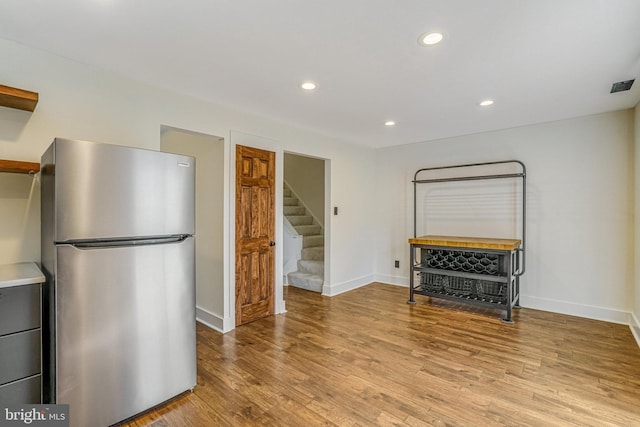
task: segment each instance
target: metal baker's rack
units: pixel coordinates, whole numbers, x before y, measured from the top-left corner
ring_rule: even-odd
[[[496,308],[506,308],[507,314],[503,321],[511,323],[511,308],[519,305],[519,278],[524,274],[526,266],[526,168],[523,162],[516,160],[501,161],[423,168],[415,172],[413,182],[413,235],[411,253],[410,303],[414,303],[414,293],[452,300],[464,300],[468,303]],[[502,179],[521,179],[521,204],[520,245],[511,250],[478,249],[471,244],[466,247],[456,247],[433,243],[423,244],[417,236],[417,187],[424,184]],[[490,174],[477,173],[460,176],[436,178],[421,178],[427,171],[439,171],[459,169],[466,169],[509,164],[514,165],[518,170],[514,172]],[[425,256],[416,263],[414,246],[424,250]],[[457,255],[466,266],[461,266],[444,261]],[[500,257],[501,266],[499,271],[488,262],[488,258],[494,259]],[[421,276],[420,285],[414,286],[414,272]],[[500,289],[495,295],[487,294],[485,289]],[[428,207],[425,202],[424,212],[425,220]],[[459,287],[453,287],[452,283],[459,283]],[[481,253],[486,251],[486,257]]]

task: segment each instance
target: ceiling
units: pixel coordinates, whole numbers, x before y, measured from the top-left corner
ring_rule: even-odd
[[[1,0],[0,5],[0,38],[12,40],[162,87],[371,147],[384,147],[630,108],[640,102],[640,81],[629,91],[609,94],[613,82],[640,77],[640,0],[181,0]],[[418,45],[420,35],[434,29],[444,34],[444,41],[431,47]],[[299,84],[309,79],[318,85],[312,93],[301,90]],[[478,106],[483,99],[496,100],[491,107]],[[396,127],[383,126],[386,120],[397,121]]]

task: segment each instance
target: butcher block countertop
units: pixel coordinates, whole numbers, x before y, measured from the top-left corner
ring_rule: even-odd
[[[410,244],[453,247],[485,249],[504,250],[513,250],[519,247],[522,241],[518,239],[500,239],[492,238],[470,237],[448,236],[428,235],[409,239]]]
[[[0,265],[0,289],[9,287],[41,283],[45,280],[43,275],[35,263],[31,262],[25,262],[23,263],[19,263],[3,265]]]

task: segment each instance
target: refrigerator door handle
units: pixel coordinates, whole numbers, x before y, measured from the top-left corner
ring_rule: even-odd
[[[66,242],[60,244],[65,243],[80,249],[115,247],[140,246],[147,245],[152,245],[174,243],[179,243],[191,236],[187,234],[183,234],[181,235],[171,236],[139,239],[102,240],[88,241]]]

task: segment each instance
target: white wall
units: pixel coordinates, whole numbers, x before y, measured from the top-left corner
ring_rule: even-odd
[[[634,302],[630,324],[636,340],[640,346],[640,103],[634,108],[634,150],[635,196],[635,208],[634,223],[635,229],[634,263],[635,267],[634,286],[633,292]]]
[[[231,130],[269,138],[277,155],[277,183],[282,183],[282,161],[284,151],[329,159],[326,187],[331,199],[325,203],[326,244],[330,246],[328,288],[324,293],[333,295],[370,282],[376,278],[389,283],[407,284],[408,238],[411,234],[411,176],[419,167],[513,158],[526,162],[529,173],[529,229],[528,270],[522,281],[523,305],[585,316],[626,322],[630,311],[640,312],[637,277],[634,310],[633,263],[633,182],[639,187],[640,177],[633,178],[633,121],[638,128],[638,112],[623,111],[374,151],[257,116],[181,95],[0,39],[0,80],[2,84],[40,92],[40,101],[34,113],[0,107],[0,159],[37,161],[55,136],[159,149],[161,125],[225,137],[225,175],[228,181],[236,173],[230,158],[235,149]],[[39,187],[27,176],[0,173],[0,263],[39,260]],[[231,182],[225,190],[225,215],[230,215],[233,198]],[[233,273],[224,279],[228,296],[233,282]],[[339,207],[339,216],[327,214],[333,205]],[[401,270],[393,269],[393,259],[401,260]],[[229,303],[225,301],[225,318],[231,318]],[[276,194],[276,203],[282,204],[282,192]],[[277,254],[276,265],[281,264],[281,250]]]
[[[324,160],[288,153],[284,153],[284,178],[288,183],[291,188],[300,198],[308,209],[321,225],[324,225],[325,210],[324,201],[325,194],[324,189],[324,180],[325,164]]]
[[[372,200],[362,189],[372,182],[375,156],[372,150],[250,114],[240,112],[194,98],[181,95],[8,41],[0,39],[0,82],[6,85],[39,92],[40,100],[35,112],[31,113],[0,107],[0,158],[38,162],[41,154],[56,136],[119,144],[150,149],[160,149],[160,129],[162,125],[225,138],[225,174],[229,177],[236,173],[228,158],[235,149],[230,137],[232,129],[274,140],[280,161],[277,165],[277,174],[282,184],[282,152],[288,151],[331,160],[330,193],[335,203],[342,205],[344,214],[331,224],[328,242],[333,242],[331,253],[331,273],[327,280],[335,292],[370,282],[373,277],[373,221],[370,216],[373,206]],[[39,220],[35,219],[26,233],[17,227],[6,230],[0,237],[0,263],[39,259]],[[15,206],[0,220],[22,225],[25,216],[19,206]],[[35,216],[39,219],[39,196],[31,199],[23,188],[19,204],[24,205],[29,200]],[[5,194],[13,184],[12,178],[0,177],[0,187]],[[228,188],[225,193],[227,214],[233,197]],[[232,273],[224,285],[229,289],[233,281]],[[276,265],[281,264],[281,259],[276,259]]]
[[[0,264],[5,264],[23,261],[40,261],[40,214],[39,210],[40,204],[40,192],[39,175],[34,176],[9,173],[0,173]]]
[[[218,137],[188,132],[170,128],[163,128],[161,138],[161,150],[196,157],[195,226],[196,292],[197,317],[202,321],[218,329],[224,329],[218,320],[224,318],[224,236],[224,191],[225,187],[224,172],[224,140]]]
[[[408,285],[408,239],[412,234],[412,177],[417,168],[513,159],[523,160],[528,170],[527,271],[521,282],[522,306],[625,323],[632,308],[633,268],[633,116],[630,110],[622,111],[479,134],[384,149],[377,151],[376,199],[379,203],[376,267],[378,281]],[[491,237],[495,224],[480,220],[473,226],[467,225],[463,233]],[[401,269],[393,269],[393,259],[401,260]],[[438,232],[438,224],[432,224],[431,235]]]

